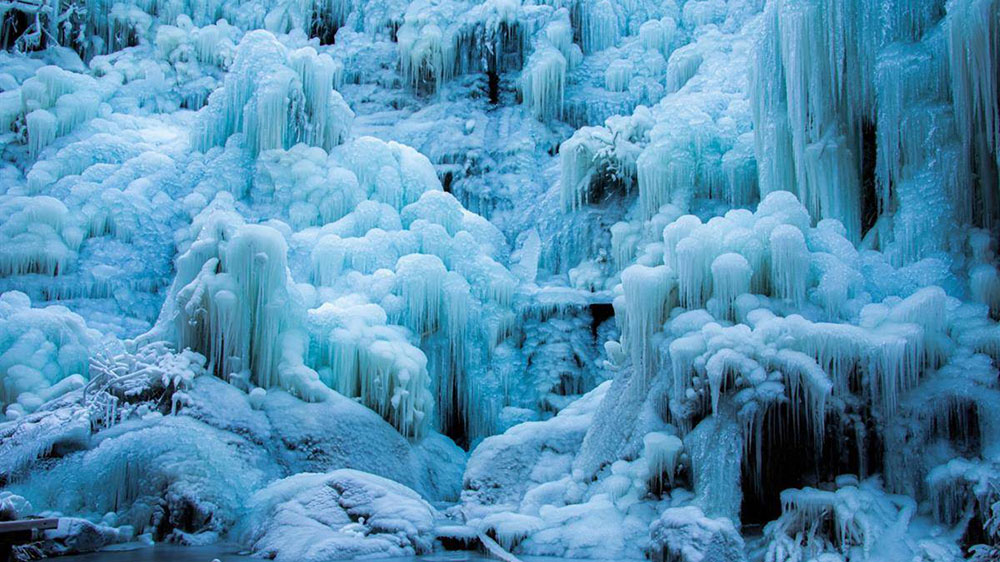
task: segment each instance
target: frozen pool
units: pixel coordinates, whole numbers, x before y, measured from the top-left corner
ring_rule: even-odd
[[[239,554],[240,550],[237,545],[215,545],[199,547],[187,547],[172,545],[157,545],[152,547],[123,551],[108,551],[58,558],[58,562],[210,562],[215,559],[225,562],[248,561],[259,561],[263,559]],[[369,562],[496,562],[496,558],[490,558],[478,552],[441,552],[422,556],[376,560],[367,561]],[[534,558],[535,562],[546,559]]]

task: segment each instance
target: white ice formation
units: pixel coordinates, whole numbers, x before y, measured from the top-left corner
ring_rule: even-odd
[[[493,554],[685,561],[831,562],[988,560],[1000,553],[1000,31],[999,0],[150,0],[26,0],[0,5],[0,515],[58,514],[72,523],[31,552],[68,553],[116,543],[240,541],[256,554],[281,560],[411,556],[449,545],[482,542]]]

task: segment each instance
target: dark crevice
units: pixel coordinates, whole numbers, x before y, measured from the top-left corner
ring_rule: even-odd
[[[500,102],[500,79],[498,73],[494,70],[490,70],[487,72],[488,84],[488,94],[490,103],[495,105]]]
[[[12,48],[21,34],[31,26],[32,21],[25,12],[18,10],[11,10],[3,16],[2,24],[0,24],[0,38],[2,38],[2,46],[5,51]]]
[[[469,438],[467,425],[462,413],[461,402],[460,398],[457,378],[454,376],[449,376],[446,384],[450,385],[450,392],[446,393],[450,396],[450,403],[442,404],[444,414],[441,419],[441,432],[452,440],[461,448],[468,450],[469,444]]]
[[[842,420],[837,416],[828,417],[821,449],[817,449],[815,437],[809,429],[809,421],[803,408],[798,410],[797,418],[787,403],[771,409],[765,414],[760,438],[761,461],[758,467],[756,462],[755,443],[749,447],[748,457],[742,464],[743,500],[741,508],[741,520],[744,525],[758,526],[778,518],[781,514],[780,491],[791,488],[820,487],[835,480],[837,476],[847,474],[860,475],[862,464],[866,467],[866,475],[882,471],[881,442],[873,428],[862,431],[864,463],[860,457],[858,432],[854,428],[854,415]]]
[[[589,307],[592,320],[591,323],[591,332],[594,337],[596,337],[600,326],[606,321],[615,316],[614,308],[611,303],[592,303]]]
[[[861,186],[862,190],[861,203],[861,224],[863,237],[875,224],[879,215],[879,200],[876,174],[877,152],[876,125],[872,122],[867,121],[862,124],[862,171]]]

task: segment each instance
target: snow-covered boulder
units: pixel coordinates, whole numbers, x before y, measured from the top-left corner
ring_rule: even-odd
[[[463,500],[467,506],[516,507],[529,488],[563,477],[568,471],[573,458],[578,451],[592,420],[594,411],[610,385],[606,383],[549,420],[519,424],[502,434],[485,439],[473,452],[469,459],[464,478]]]
[[[651,542],[650,551],[650,558],[670,562],[738,562],[746,560],[744,549],[744,541],[729,518],[707,518],[700,509],[693,506],[666,509],[650,527]]]
[[[185,392],[186,405],[179,414],[193,417],[220,430],[237,434],[266,449],[269,455],[282,465],[284,475],[305,472],[320,473],[342,468],[362,471],[401,483],[436,501],[457,499],[461,485],[461,471],[465,461],[465,453],[446,437],[436,433],[430,433],[411,443],[377,414],[355,401],[335,393],[322,402],[306,402],[276,388],[264,393],[258,398],[212,376],[195,378],[191,389]]]
[[[132,540],[132,529],[129,525],[118,528],[102,524],[94,523],[85,519],[73,517],[62,517],[56,529],[44,531],[42,540],[30,545],[50,557],[91,552],[96,551],[111,545]]]
[[[402,557],[430,551],[434,539],[433,524],[437,512],[414,491],[395,482],[359,471],[343,469],[324,474],[303,473],[277,481],[255,494],[248,505],[249,517],[245,532],[246,541],[256,555],[282,562],[322,562],[339,559]]]
[[[640,558],[648,544],[648,530],[658,511],[659,497],[647,497],[648,463],[644,457],[631,462],[619,461],[599,474],[594,481],[573,468],[586,434],[593,427],[595,412],[614,386],[607,381],[562,410],[553,418],[516,425],[503,434],[485,439],[471,455],[466,469],[462,505],[468,524],[496,540],[504,548],[520,554],[601,559]],[[677,498],[689,497],[683,492],[679,492]]]
[[[187,416],[163,416],[153,413],[145,419],[122,423],[95,436],[93,448],[68,455],[46,469],[35,468],[27,477],[12,484],[8,489],[27,498],[39,513],[54,512],[78,515],[92,521],[98,521],[112,511],[118,525],[131,525],[137,534],[152,532],[155,538],[165,538],[172,532],[210,534],[216,538],[239,519],[246,501],[253,492],[278,475],[276,467],[263,449],[236,434],[218,430]]]

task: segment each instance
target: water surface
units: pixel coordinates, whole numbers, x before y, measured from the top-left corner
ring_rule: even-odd
[[[240,554],[240,547],[226,544],[195,547],[159,544],[155,546],[123,551],[106,551],[56,558],[52,562],[211,562],[215,559],[225,562],[262,562],[262,559]],[[449,552],[439,552],[420,556],[373,560],[367,560],[364,562],[497,562],[497,559],[488,557],[478,552],[453,551]]]

